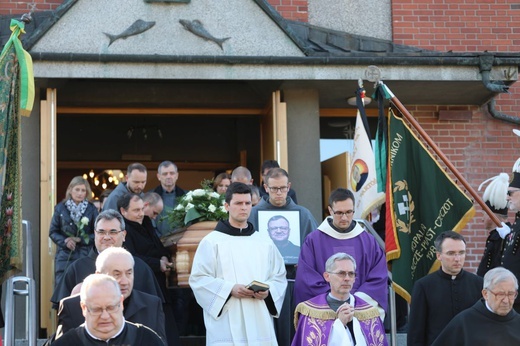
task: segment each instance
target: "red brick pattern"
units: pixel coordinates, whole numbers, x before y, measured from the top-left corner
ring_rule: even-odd
[[[31,4],[36,3],[36,11],[55,10],[64,0],[2,0],[0,3],[0,15],[5,15],[22,14],[28,12],[31,8]],[[304,22],[308,22],[308,0],[267,0],[284,18]]]
[[[517,46],[520,42],[520,12],[518,0],[398,0],[392,1],[393,27],[393,36],[395,43],[404,44],[440,51],[468,52],[489,51],[500,51],[505,52],[513,50],[511,46]]]
[[[308,0],[267,0],[281,15],[283,17],[287,19],[292,20],[303,22],[308,22]]]
[[[517,149],[520,145],[520,138],[512,133],[512,129],[520,127],[492,118],[487,111],[476,106],[421,106],[405,105],[412,115],[418,120],[422,127],[455,167],[475,190],[486,179],[503,172],[510,173],[513,165],[519,155]],[[476,203],[476,215],[461,233],[466,237],[468,254],[466,258],[466,269],[475,272],[482,255],[487,233],[483,228],[484,213]],[[439,110],[472,110],[473,116],[471,121],[449,121],[445,122],[437,120]],[[510,212],[510,218],[514,219],[514,213]]]
[[[0,15],[10,15],[23,14],[28,12],[32,9],[33,3],[35,6],[34,11],[44,11],[53,10],[57,8],[64,0],[0,0]]]
[[[516,0],[393,0],[392,5],[393,39],[395,43],[414,46],[444,52],[450,51],[457,52],[518,52],[517,48],[520,41],[520,1]],[[460,123],[454,122],[440,123],[435,120],[435,110],[425,111],[420,108],[413,113],[448,157],[464,175],[475,189],[487,178],[502,172],[510,173],[513,164],[519,156],[520,138],[512,134],[511,129],[520,126],[492,119],[485,109],[474,108],[474,117],[471,123]],[[483,213],[477,205],[478,214],[461,234],[467,236],[469,252],[467,260],[471,270],[475,270],[482,255],[487,234],[482,227]],[[496,110],[508,115],[520,117],[520,87],[515,84],[510,89],[510,94],[499,95],[496,99]]]

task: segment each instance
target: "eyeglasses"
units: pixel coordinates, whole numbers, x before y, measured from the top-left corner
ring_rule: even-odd
[[[92,308],[87,306],[87,309],[89,313],[93,316],[98,316],[100,315],[105,311],[110,314],[118,312],[120,308],[120,303],[113,305],[109,305],[105,307],[96,307]]]
[[[520,190],[508,190],[507,192],[507,196],[511,196],[516,192],[520,191]]]
[[[104,237],[105,236],[115,237],[116,236],[121,232],[123,231],[119,230],[112,230],[108,231],[102,230],[95,230],[95,233],[100,236]]]
[[[336,211],[334,211],[331,207],[331,211],[332,210],[334,215],[341,217],[345,216],[349,216],[353,214],[356,211],[352,210],[347,210],[346,212]]]
[[[328,272],[329,274],[333,274],[338,275],[341,279],[345,279],[348,275],[349,278],[354,278],[356,277],[356,273],[352,271],[347,272],[345,271],[340,271],[338,272]]]
[[[486,290],[494,295],[497,299],[502,300],[506,297],[510,300],[512,300],[516,298],[518,294],[518,291],[513,292],[509,292],[505,293],[506,292],[500,292],[496,293],[488,289],[486,289]]]
[[[270,192],[277,193],[275,192],[280,192],[284,193],[288,191],[289,187],[288,186],[278,187],[269,187],[268,185],[268,190],[269,188]]]
[[[457,257],[455,256],[464,257],[466,255],[466,251],[461,251],[457,252],[453,251],[449,251],[444,253],[443,254],[449,257]]]
[[[289,227],[281,226],[275,226],[273,227],[269,227],[270,232],[271,231],[278,230],[285,231],[289,230]]]

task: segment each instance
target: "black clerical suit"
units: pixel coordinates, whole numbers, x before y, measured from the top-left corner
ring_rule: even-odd
[[[462,311],[470,307],[482,297],[483,279],[472,273],[466,271],[462,269],[455,277],[444,272],[442,268],[416,281],[413,288],[409,320],[409,329],[407,335],[407,346],[421,346],[430,345],[449,322],[455,316]]]
[[[176,321],[174,316],[174,312],[171,297],[166,286],[166,277],[165,273],[161,271],[160,264],[160,260],[162,256],[169,258],[170,254],[169,250],[165,248],[154,230],[153,224],[148,216],[144,216],[142,224],[124,218],[127,233],[125,239],[125,248],[135,257],[141,259],[149,265],[153,272],[163,292],[166,301],[163,306],[163,310],[165,315],[165,322],[168,327],[166,331],[167,333],[167,343],[171,346],[180,344],[179,334]]]
[[[155,331],[160,336],[165,340],[165,325],[164,314],[162,310],[162,302],[158,297],[133,289],[131,295],[123,301],[124,307],[123,314],[126,320],[131,322],[143,324]],[[85,321],[80,304],[80,294],[61,300],[58,315],[58,325],[57,338],[68,331],[81,325]]]
[[[87,332],[84,325],[82,325],[70,331],[57,340],[51,345],[56,346],[98,346],[164,346],[166,345],[160,337],[151,329],[141,324],[137,324],[126,321],[122,332],[114,338],[105,341],[92,338]]]
[[[95,263],[99,252],[94,248],[89,252],[88,256],[78,259],[69,266],[61,281],[56,287],[51,298],[51,302],[53,303],[53,308],[57,310],[61,299],[68,297],[71,293],[73,288],[79,283],[80,283],[89,275],[96,272]],[[135,263],[134,266],[134,289],[159,297],[164,302],[162,290],[155,278],[153,273],[149,266],[140,259],[134,256]]]

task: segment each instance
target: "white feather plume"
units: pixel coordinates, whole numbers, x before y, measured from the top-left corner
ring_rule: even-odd
[[[513,174],[514,173],[517,172],[515,173],[520,173],[520,157],[515,163],[512,169]]]
[[[478,189],[479,191],[485,183],[491,181],[484,191],[483,198],[484,202],[489,201],[490,205],[497,209],[501,209],[506,208],[507,204],[507,199],[506,199],[509,182],[509,175],[506,173],[500,173],[499,175],[486,180],[480,185]],[[520,158],[514,165],[520,165]]]

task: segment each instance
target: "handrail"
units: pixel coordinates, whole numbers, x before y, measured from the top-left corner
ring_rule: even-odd
[[[22,220],[22,225],[26,227],[24,228],[25,244],[25,264],[24,269],[27,276],[17,276],[9,278],[7,282],[6,291],[5,337],[4,346],[15,346],[14,328],[15,316],[15,296],[26,296],[26,309],[25,320],[26,334],[29,346],[37,346],[36,319],[36,296],[35,281],[33,277],[33,264],[32,249],[31,226],[30,221]],[[15,287],[18,282],[26,285],[26,289],[19,289]]]
[[[392,273],[389,271],[387,271],[388,275],[389,295],[389,304],[390,326],[390,334],[391,338],[390,343],[391,346],[397,346],[397,334],[396,317],[396,313],[395,292],[392,287]],[[369,232],[375,238],[377,242],[385,253],[385,243],[383,240],[368,221],[364,219],[355,219],[355,221],[361,224],[365,230]]]

